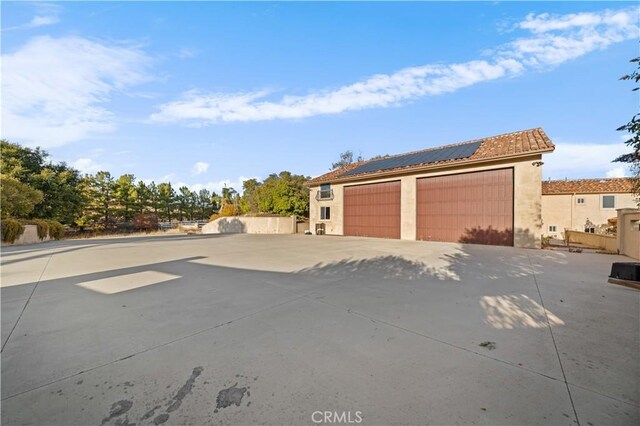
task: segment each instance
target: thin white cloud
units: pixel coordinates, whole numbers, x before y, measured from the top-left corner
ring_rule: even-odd
[[[198,192],[202,189],[206,189],[219,195],[221,195],[223,187],[232,188],[238,192],[238,193],[242,193],[242,185],[245,180],[252,179],[249,177],[240,176],[236,179],[225,179],[203,183],[187,184],[183,182],[178,183],[176,187],[177,188],[181,186],[186,186],[192,191]],[[260,180],[259,176],[253,178]]]
[[[191,175],[194,176],[199,175],[204,173],[208,170],[209,166],[209,164],[204,162],[196,162],[192,167],[191,171]]]
[[[596,144],[566,143],[555,140],[556,148],[553,153],[544,155],[543,173],[545,178],[557,179],[572,178],[605,177],[620,177],[629,175],[628,167],[621,163],[613,163],[612,161],[619,156],[628,152],[629,148],[624,143]]]
[[[2,137],[11,140],[33,146],[53,147],[88,138],[100,133],[113,131],[116,126],[115,116],[104,106],[115,92],[121,92],[130,87],[150,80],[148,69],[151,59],[136,46],[120,44],[110,44],[78,37],[53,38],[46,36],[33,38],[15,52],[2,55],[2,91],[3,95],[2,122]]]
[[[180,48],[176,55],[178,57],[181,59],[189,59],[194,57],[198,55],[200,51],[197,49],[193,48],[183,47],[184,48]]]
[[[72,163],[72,167],[78,170],[83,174],[93,174],[101,170],[106,170],[105,166],[96,162],[96,161],[90,158],[80,158]]]
[[[619,167],[615,167],[610,170],[606,172],[606,177],[611,178],[615,178],[626,177],[630,176],[630,174],[628,168],[623,166],[617,166]]]
[[[392,74],[378,74],[359,82],[332,89],[314,92],[306,95],[286,95],[274,100],[271,92],[264,90],[229,93],[210,93],[200,90],[191,90],[183,93],[179,99],[158,106],[158,111],[150,116],[152,121],[163,123],[180,123],[191,126],[213,125],[222,122],[242,122],[281,119],[294,119],[366,109],[396,106],[420,98],[448,93],[476,84],[497,79],[516,76],[530,70],[545,69],[622,41],[637,38],[640,34],[638,23],[638,7],[614,11],[608,10],[596,13],[561,15],[530,15],[518,25],[519,29],[530,32],[531,36],[518,39],[494,49],[489,60],[476,60],[450,65],[435,64],[402,69]]]
[[[32,18],[28,23],[12,27],[4,28],[2,31],[26,30],[55,24],[60,22],[59,16],[62,10],[62,9],[59,5],[51,3],[35,3],[34,5],[37,15]]]

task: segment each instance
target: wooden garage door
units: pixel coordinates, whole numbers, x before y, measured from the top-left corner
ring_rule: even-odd
[[[355,236],[362,236],[386,238],[400,238],[400,181],[350,186],[344,187],[344,235]]]
[[[417,239],[424,240],[513,246],[513,168],[418,179],[417,184]]]

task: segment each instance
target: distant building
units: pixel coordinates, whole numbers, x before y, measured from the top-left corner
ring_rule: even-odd
[[[563,238],[564,229],[588,232],[601,233],[612,223],[617,219],[617,209],[638,207],[637,197],[633,192],[633,183],[627,178],[600,178],[598,179],[559,180],[543,181],[542,186],[542,206],[543,234],[559,238]]]

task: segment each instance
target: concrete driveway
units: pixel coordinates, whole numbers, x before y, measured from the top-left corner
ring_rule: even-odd
[[[231,236],[170,236],[72,241],[2,249],[2,424],[122,424],[311,424],[315,422],[365,424],[639,424],[639,292],[605,283],[612,261],[629,261],[625,257],[480,246],[340,237],[235,235]]]

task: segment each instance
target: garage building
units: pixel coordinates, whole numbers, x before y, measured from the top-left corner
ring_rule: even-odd
[[[542,154],[552,152],[555,147],[541,128],[490,137],[373,160],[355,163],[315,178],[308,182],[310,189],[310,215],[311,229],[330,235],[339,235],[514,246],[519,247],[539,247],[542,231],[541,208],[541,178]]]

